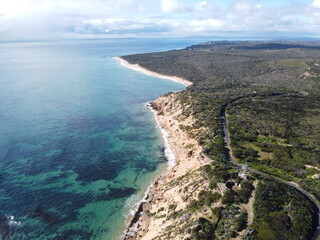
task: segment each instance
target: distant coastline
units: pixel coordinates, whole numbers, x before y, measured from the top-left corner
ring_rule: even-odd
[[[115,57],[122,65],[136,71],[141,72],[150,76],[159,78],[166,79],[183,84],[183,85],[188,86],[192,85],[192,82],[191,82],[187,80],[176,76],[172,76],[164,75],[148,70],[142,67],[138,64],[132,64],[120,57]]]

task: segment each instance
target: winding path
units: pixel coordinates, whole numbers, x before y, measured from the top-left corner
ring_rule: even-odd
[[[221,124],[223,132],[224,138],[224,142],[225,154],[227,158],[233,164],[239,167],[247,167],[247,170],[254,173],[271,178],[275,180],[283,183],[294,188],[299,192],[302,194],[311,201],[315,213],[313,217],[314,225],[314,232],[311,239],[314,240],[319,240],[320,238],[320,205],[314,196],[313,196],[300,187],[297,183],[293,182],[290,182],[277,177],[272,176],[268,174],[258,171],[248,167],[245,165],[238,163],[233,156],[230,144],[230,137],[228,127],[226,112],[228,106],[233,103],[243,98],[249,98],[247,97],[240,97],[235,99],[234,99],[229,102],[223,106],[222,106],[220,114],[221,118]],[[281,94],[274,94],[277,95],[283,95]]]

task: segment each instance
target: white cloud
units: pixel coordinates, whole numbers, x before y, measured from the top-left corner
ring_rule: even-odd
[[[161,0],[161,8],[163,12],[167,13],[182,12],[186,10],[186,9],[185,5],[182,4],[176,0]]]
[[[202,1],[197,3],[196,3],[193,8],[193,15],[198,18],[201,19],[207,19],[221,17],[221,9],[216,5],[207,1]]]
[[[320,0],[314,0],[312,4],[312,6],[316,8],[320,8]]]
[[[264,7],[263,9],[257,0],[237,0],[239,1],[235,1],[233,5],[231,5],[230,10],[229,8],[228,12],[233,14],[240,18],[244,16],[251,16],[256,15],[262,12],[263,11],[267,11],[269,10],[268,7]]]
[[[0,0],[0,38],[36,38],[40,36],[52,37],[57,36],[78,36],[83,37],[85,33],[97,36],[148,36],[158,36],[162,35],[171,36],[183,36],[195,34],[212,34],[216,31],[248,31],[255,32],[280,31],[295,32],[299,31],[320,32],[320,0],[314,0],[312,4],[307,4],[299,0],[289,0],[286,5],[279,5],[265,4],[266,0],[235,0],[227,6],[219,6],[211,0],[116,0],[109,1],[103,0]]]
[[[207,19],[205,20],[196,20],[190,21],[188,25],[189,29],[190,29],[195,32],[208,32],[220,30],[223,25],[223,23],[221,20],[215,19]]]
[[[171,25],[165,20],[160,19],[156,19],[140,18],[107,18],[103,19],[97,19],[85,21],[81,24],[75,28],[75,32],[82,34],[126,34],[131,33],[129,34],[140,33],[159,33],[171,31]]]

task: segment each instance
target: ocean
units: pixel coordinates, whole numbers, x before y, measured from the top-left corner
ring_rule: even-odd
[[[146,102],[150,101],[167,92],[184,89],[183,85],[168,80],[156,78],[123,67],[114,57],[134,53],[162,51],[182,48],[198,42],[194,39],[107,39],[103,40],[78,40],[38,42],[0,42],[0,235],[0,239],[27,240],[56,240],[60,239],[75,240],[105,240],[118,239],[123,232],[125,222],[135,203],[140,200],[151,182],[166,166],[163,156],[163,141],[152,114],[145,106]]]

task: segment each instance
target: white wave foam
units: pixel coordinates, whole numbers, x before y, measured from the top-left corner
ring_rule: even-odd
[[[12,227],[17,226],[21,226],[21,222],[17,221],[14,221],[14,216],[10,215],[6,215],[8,221],[8,225]]]
[[[164,141],[164,154],[166,158],[168,161],[168,166],[167,170],[169,170],[173,168],[176,164],[176,159],[174,154],[171,148],[170,147],[168,139],[168,134],[166,130],[162,128],[157,118],[157,114],[156,111],[151,108],[150,103],[146,103],[145,106],[149,108],[152,112],[154,115],[155,120],[159,129],[160,129],[162,137]]]
[[[160,129],[161,133],[164,143],[164,153],[165,157],[168,161],[168,165],[167,170],[169,170],[173,168],[176,164],[176,159],[174,154],[171,148],[170,147],[168,140],[168,133],[161,126],[156,116],[158,116],[157,115],[156,111],[152,109],[149,102],[144,104],[146,105],[145,106],[149,108],[154,115],[154,118],[156,122],[159,129]],[[154,185],[152,183],[147,189],[145,193],[143,198],[135,203],[131,208],[129,214],[125,215],[126,221],[127,221],[130,216],[133,217],[137,212],[140,205],[144,202],[148,202],[148,196],[150,193],[151,189]],[[134,197],[134,194],[133,196],[129,198],[126,202],[127,205],[131,205],[133,200],[132,197]],[[121,237],[122,238],[128,233],[128,229],[126,229]],[[167,171],[166,171],[159,176],[160,178],[166,175]],[[135,226],[133,226],[130,230],[130,231],[134,231]]]
[[[135,203],[131,208],[129,214],[126,214],[125,217],[127,223],[128,221],[128,219],[133,217],[137,212],[141,203],[146,202],[148,202],[148,196],[150,192],[152,187],[153,187],[153,184],[151,184],[147,189],[144,194],[143,198]],[[121,236],[121,239],[123,239],[125,235],[129,232],[135,231],[135,225],[129,228],[126,228]],[[133,195],[126,201],[126,205],[131,205],[132,201],[132,197],[135,197],[135,195]]]
[[[153,185],[151,184],[147,189],[145,193],[144,194],[143,198],[134,204],[131,208],[130,213],[132,217],[137,211],[141,203],[146,202],[148,202],[147,198],[149,193],[150,193],[151,188]]]

